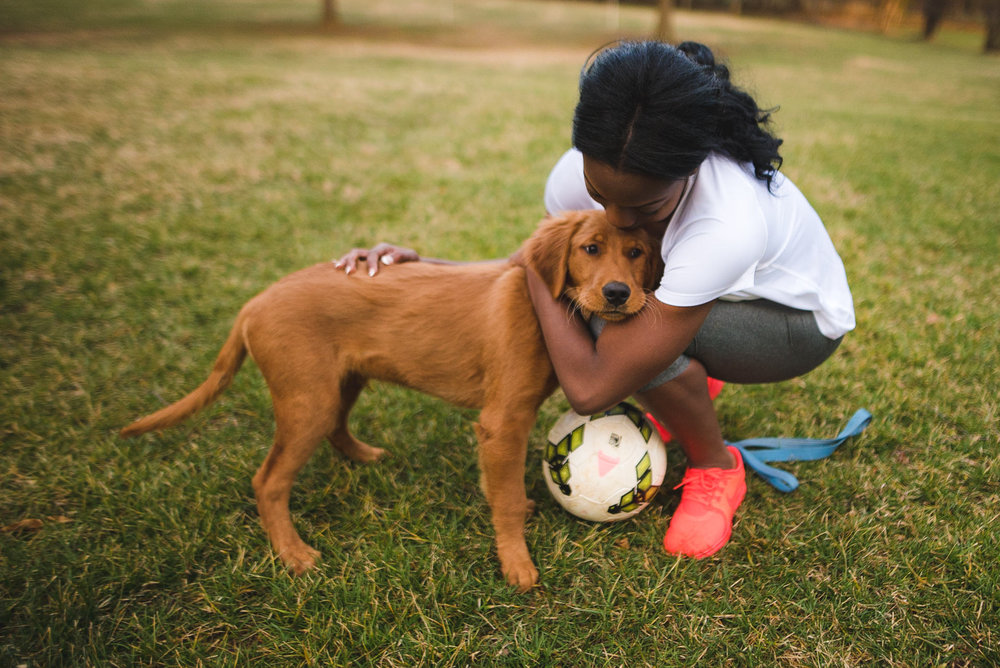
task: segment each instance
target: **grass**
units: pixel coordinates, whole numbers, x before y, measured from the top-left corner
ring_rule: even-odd
[[[540,509],[529,525],[528,544],[542,572],[542,587],[524,597],[508,592],[497,571],[473,453],[473,413],[382,384],[364,395],[353,417],[360,437],[393,450],[393,458],[372,467],[354,466],[323,450],[303,472],[292,500],[298,527],[325,556],[318,572],[295,580],[276,565],[257,521],[249,483],[271,436],[270,404],[259,374],[248,366],[219,405],[163,435],[123,442],[116,429],[200,383],[241,302],[284,273],[382,238],[410,244],[427,254],[474,260],[511,253],[542,215],[541,190],[548,170],[567,145],[577,70],[590,50],[616,36],[652,30],[651,11],[624,7],[612,22],[605,5],[514,2],[399,3],[343,0],[346,26],[329,34],[317,29],[318,2],[49,0],[0,6],[0,514],[0,665],[719,665],[994,665],[1000,662],[998,403],[1000,242],[1000,61],[979,55],[980,36],[951,30],[935,44],[772,21],[680,12],[679,32],[712,45],[763,103],[778,106],[788,172],[811,198],[845,257],[860,322],[832,361],[800,380],[768,386],[727,386],[717,403],[726,437],[833,435],[859,406],[876,415],[866,434],[824,461],[787,465],[804,483],[786,496],[753,477],[729,547],[707,561],[670,560],[659,545],[677,497],[669,492],[635,521],[601,527],[573,521],[552,502],[538,473],[545,430],[567,406],[558,394],[547,403],[532,438],[528,486]],[[668,483],[680,479],[682,458],[672,449]]]

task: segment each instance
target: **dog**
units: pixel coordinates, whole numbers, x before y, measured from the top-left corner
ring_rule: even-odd
[[[387,381],[435,396],[462,407],[481,409],[475,428],[482,487],[490,509],[501,573],[521,593],[536,585],[539,575],[526,547],[525,524],[535,505],[527,498],[524,480],[528,437],[541,404],[558,386],[527,291],[522,263],[538,272],[554,297],[569,298],[584,316],[595,315],[615,322],[640,311],[662,264],[652,238],[642,230],[621,231],[609,224],[603,211],[585,211],[545,218],[519,251],[521,261],[457,265],[412,262],[383,267],[376,277],[350,276],[330,263],[319,264],[283,277],[243,306],[206,380],[184,398],[123,428],[120,435],[129,437],[175,425],[216,400],[230,384],[248,353],[259,367],[271,392],[276,426],[273,445],[252,481],[260,519],[276,554],[297,575],[313,568],[320,553],[305,543],[294,528],[289,509],[290,492],[297,474],[324,438],[346,457],[363,463],[378,460],[385,451],[356,439],[348,429],[348,414],[369,379]]]

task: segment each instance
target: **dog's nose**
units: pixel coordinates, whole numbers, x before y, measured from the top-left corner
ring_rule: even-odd
[[[616,307],[623,305],[628,299],[631,293],[630,289],[626,284],[619,282],[612,282],[605,285],[602,290],[603,295],[609,304]]]

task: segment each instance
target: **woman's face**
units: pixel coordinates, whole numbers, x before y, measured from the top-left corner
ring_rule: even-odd
[[[624,229],[643,228],[655,238],[662,238],[671,217],[683,194],[686,180],[668,181],[633,173],[618,171],[605,163],[583,156],[584,174],[587,190],[591,197],[605,208],[609,222],[617,228]]]

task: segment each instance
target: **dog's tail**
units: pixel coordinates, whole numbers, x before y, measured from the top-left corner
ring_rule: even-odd
[[[242,318],[238,318],[219,354],[207,379],[196,389],[180,400],[158,411],[133,422],[120,431],[120,436],[127,437],[139,435],[151,431],[164,429],[177,424],[215,401],[231,383],[246,357],[247,351],[242,330]]]

